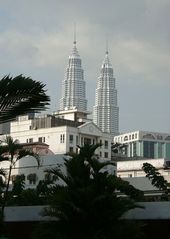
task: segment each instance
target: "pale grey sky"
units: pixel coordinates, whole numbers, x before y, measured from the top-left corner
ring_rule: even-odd
[[[59,100],[61,96],[61,83],[64,77],[65,71],[68,61],[68,57],[72,49],[73,35],[73,23],[76,22],[77,28],[77,46],[82,60],[82,64],[84,71],[88,104],[88,109],[92,111],[92,107],[95,101],[95,90],[100,68],[105,54],[106,38],[108,34],[109,48],[109,54],[114,70],[118,92],[118,102],[120,109],[120,132],[124,132],[141,129],[162,132],[170,132],[170,30],[170,0],[107,0],[103,1],[97,0],[28,0],[0,0],[0,78],[9,73],[14,76],[21,73],[34,79],[44,82],[48,93],[51,97],[51,111],[57,110],[59,106]]]

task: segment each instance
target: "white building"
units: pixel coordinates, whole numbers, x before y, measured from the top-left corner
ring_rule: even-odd
[[[120,177],[126,181],[128,181],[135,187],[143,191],[145,191],[146,195],[150,194],[151,195],[156,192],[158,195],[159,191],[158,188],[154,187],[151,183],[151,181],[147,178],[145,173],[142,168],[144,163],[148,163],[154,166],[163,177],[169,182],[170,182],[170,160],[164,159],[166,158],[154,159],[141,159],[125,158],[127,159],[117,161],[117,176]]]
[[[170,159],[170,133],[148,132],[150,131],[133,131],[135,132],[130,132],[122,134],[119,135],[114,137],[114,142],[123,143],[121,144],[126,144],[127,146],[122,153],[127,157],[134,157],[155,158],[166,158]]]
[[[170,178],[170,160],[167,160],[163,158],[157,159],[139,159],[135,160],[132,158],[128,159],[127,157],[126,160],[121,161],[117,161],[117,176],[124,178],[133,177],[145,177],[146,174],[145,173],[142,168],[142,167],[144,163],[148,163],[152,165],[158,170],[159,170],[160,174],[164,176],[169,176],[169,180]]]
[[[7,134],[11,133],[10,132],[10,123],[9,122],[5,122],[7,123],[0,124],[0,135]]]
[[[87,104],[85,88],[84,73],[81,64],[81,59],[77,50],[76,45],[76,41],[74,41],[73,49],[71,54],[69,57],[68,68],[67,66],[65,78],[62,85],[62,97],[60,101],[60,110],[68,110],[77,108],[80,111],[86,111],[87,109]]]
[[[63,165],[64,165],[64,155],[54,155],[50,154],[42,155],[40,153],[40,164],[39,168],[36,159],[30,156],[27,156],[22,158],[18,161],[16,162],[15,166],[12,170],[10,180],[10,189],[12,188],[12,184],[15,179],[16,175],[24,175],[25,177],[25,187],[28,188],[35,188],[38,184],[40,180],[46,180],[47,178],[47,173],[44,172],[45,170],[50,168],[54,168],[59,165],[61,165],[63,173],[64,172],[65,172]],[[0,167],[8,171],[9,169],[9,162],[5,161],[0,163]]]
[[[35,118],[29,118],[29,116],[22,116],[18,117],[18,120],[11,123],[11,131],[10,135],[11,135],[13,139],[17,139],[21,143],[33,143],[37,142],[49,144],[49,149],[55,154],[64,154],[68,152],[77,152],[78,150],[77,145],[83,146],[85,143],[94,144],[99,143],[104,144],[95,152],[103,159],[111,159],[111,146],[112,138],[110,134],[104,133],[91,121],[85,122],[78,122],[83,120],[78,117],[79,121],[68,120],[64,118],[64,114],[62,114],[62,118],[57,117],[60,115],[48,115]],[[75,118],[80,114],[75,110],[68,116],[67,112],[65,112],[66,118]]]
[[[104,132],[110,133],[113,136],[118,135],[119,129],[119,110],[117,102],[117,92],[115,84],[115,79],[113,75],[113,69],[108,56],[108,51],[106,51],[106,54],[103,62],[98,80],[96,92],[95,105],[93,109],[93,120],[96,125]]]

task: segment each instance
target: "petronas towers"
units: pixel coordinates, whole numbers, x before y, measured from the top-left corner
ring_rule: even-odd
[[[118,135],[119,129],[119,108],[117,104],[117,92],[115,84],[115,79],[113,73],[113,68],[110,62],[108,55],[108,51],[106,51],[105,57],[101,67],[100,73],[97,84],[95,101],[95,105],[93,108],[93,122],[102,130],[100,131],[108,133],[113,136]],[[81,59],[78,52],[76,45],[76,41],[74,41],[72,51],[69,57],[68,65],[66,69],[66,73],[65,78],[62,85],[62,97],[60,101],[60,110],[69,110],[76,109],[81,112],[87,112],[87,104],[85,84],[84,77],[84,73],[81,64]]]
[[[60,101],[60,110],[65,110],[76,109],[80,111],[86,111],[87,109],[87,102],[85,92],[85,87],[84,74],[83,70],[81,66],[81,59],[77,50],[76,43],[76,41],[74,41],[73,49],[69,58],[68,66],[66,70],[66,75],[62,85],[62,97]]]
[[[102,66],[101,65],[100,75],[98,78],[97,86],[96,90],[95,105],[93,108],[93,120],[96,125],[104,132],[110,133],[114,136],[118,134],[119,130],[119,109],[117,105],[117,91],[115,85],[115,79],[113,75],[113,69],[108,56],[108,51],[106,51],[106,53]]]

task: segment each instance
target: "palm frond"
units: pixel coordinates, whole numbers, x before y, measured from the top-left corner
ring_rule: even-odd
[[[69,182],[69,181],[67,177],[67,176],[64,175],[61,170],[57,167],[49,169],[47,169],[45,171],[46,173],[51,174],[55,176],[56,176],[57,179],[62,179],[67,185]]]
[[[17,151],[21,149],[23,147],[19,144],[18,144],[16,140],[12,140],[14,139],[10,136],[6,136],[5,141],[4,139],[4,143],[7,144],[3,146],[6,151],[7,152],[12,155],[14,155]]]
[[[35,81],[28,77],[25,77],[21,75],[19,75],[13,78],[8,75],[8,76],[3,77],[0,81],[0,123],[2,123],[10,121],[16,118],[17,116],[29,113],[36,112],[40,112],[41,110],[45,110],[47,105],[49,105],[50,98],[45,93],[44,87],[45,85],[38,81]]]
[[[92,168],[94,172],[94,173],[98,173],[100,170],[109,165],[115,166],[115,163],[111,161],[101,162],[96,158],[93,157],[93,158],[88,159],[88,161],[90,164],[90,165]]]
[[[0,176],[2,176],[6,177],[6,171],[2,168],[0,168]]]
[[[91,158],[94,154],[95,150],[100,146],[102,145],[98,144],[94,144],[96,145],[90,144],[92,145],[88,144],[83,145],[85,146],[76,146],[81,149],[80,150],[79,156],[88,159],[86,158]]]
[[[74,187],[75,186],[85,185],[89,183],[91,171],[90,173],[90,166],[88,162],[82,157],[81,159],[80,155],[76,155],[75,157],[69,159],[65,159],[65,164],[64,162],[67,171],[67,175],[69,179],[70,184],[69,185]]]
[[[124,180],[118,177],[114,176],[111,177],[114,177],[114,184],[116,185],[116,189],[133,199],[138,200],[143,198],[144,192],[136,188],[127,181]]]
[[[1,155],[0,156],[0,162],[7,161],[9,161],[9,157],[6,157],[5,155],[5,157]]]
[[[35,158],[37,162],[39,168],[40,164],[40,159],[39,155],[31,151],[23,149],[22,149],[18,151],[18,155],[15,161],[15,163],[22,158],[26,156],[31,156]]]

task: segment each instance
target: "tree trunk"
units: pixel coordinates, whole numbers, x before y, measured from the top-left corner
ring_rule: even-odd
[[[11,160],[9,170],[8,178],[6,188],[4,194],[4,198],[2,206],[2,221],[4,217],[4,211],[8,198],[8,193],[10,180],[12,169],[12,164],[13,160],[11,157]]]

